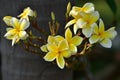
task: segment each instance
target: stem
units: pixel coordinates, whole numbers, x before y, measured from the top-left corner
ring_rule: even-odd
[[[38,26],[37,21],[32,21],[34,22],[31,22],[33,27],[39,32],[46,36],[48,36],[48,33],[47,33],[42,29]]]

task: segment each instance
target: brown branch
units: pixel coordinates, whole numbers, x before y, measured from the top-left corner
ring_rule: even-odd
[[[39,32],[43,34],[44,36],[48,36],[49,34],[41,28],[38,26],[37,21],[32,21],[31,24],[33,27],[34,28]]]

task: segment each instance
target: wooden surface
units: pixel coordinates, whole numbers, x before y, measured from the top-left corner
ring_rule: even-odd
[[[62,80],[72,80],[72,71],[70,70],[64,69],[62,70],[57,67],[57,66],[50,63],[46,62],[37,55],[29,53],[26,52],[17,45],[16,44],[13,48],[11,45],[11,41],[6,40],[3,36],[4,36],[5,32],[6,32],[5,29],[7,27],[3,21],[2,20],[4,16],[8,15],[15,16],[19,15],[22,11],[22,10],[28,6],[32,7],[31,8],[36,10],[38,14],[38,18],[39,24],[41,27],[44,27],[44,29],[48,30],[48,22],[50,19],[50,12],[53,11],[55,12],[56,16],[56,17],[60,23],[63,23],[64,19],[64,14],[65,10],[68,0],[0,0],[0,32],[1,38],[0,47],[2,58],[2,80]],[[62,33],[63,32],[62,29],[64,29],[64,24],[61,25],[61,31],[58,33]],[[39,35],[38,33],[35,34]]]

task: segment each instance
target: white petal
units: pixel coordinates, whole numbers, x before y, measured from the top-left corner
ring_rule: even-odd
[[[14,28],[6,28],[6,30],[7,32],[13,29]]]
[[[24,31],[20,31],[19,35],[20,39],[25,40],[28,36],[28,34]]]
[[[109,39],[105,39],[99,43],[101,44],[101,45],[106,48],[111,48],[112,44],[112,41]]]
[[[89,17],[90,17],[90,21],[89,24],[92,24],[96,22],[99,18],[99,12],[98,11],[94,11],[96,12],[91,13]]]
[[[74,34],[76,34],[78,29],[80,28],[75,25],[77,24],[74,24]]]
[[[71,11],[70,12],[69,16],[73,15],[72,16],[72,17],[77,18],[81,17],[80,16],[79,13],[81,9],[81,7],[79,7],[73,6]]]
[[[20,22],[20,30],[24,30],[28,28],[30,24],[30,22],[26,19],[21,19]]]
[[[12,40],[12,47],[17,41],[18,43],[19,39],[16,35]]]
[[[80,28],[84,28],[84,27],[86,24],[86,22],[82,19],[81,18],[77,20],[76,25],[76,26]]]
[[[93,33],[96,34],[100,33],[99,32],[98,26],[97,23],[94,23],[91,25],[93,29]]]
[[[113,27],[109,29],[105,32],[107,37],[111,39],[114,39],[116,37],[117,33],[115,30],[115,27]]]
[[[65,28],[69,27],[70,26],[76,22],[76,19],[74,19],[70,21],[66,24]]]
[[[90,3],[86,3],[83,7],[83,8],[86,13],[90,13],[94,11],[94,4]]]
[[[92,35],[89,39],[90,44],[94,44],[95,43],[99,40],[99,36],[95,35]]]
[[[8,26],[12,26],[11,23],[11,21],[12,17],[10,16],[5,16],[3,19],[3,20]]]
[[[11,25],[14,27],[19,27],[19,20],[17,18],[13,17],[11,20]]]
[[[87,38],[90,37],[93,32],[93,29],[90,27],[86,27],[88,28],[83,28],[82,31],[83,33]]]
[[[4,37],[11,36],[11,35],[14,36],[16,34],[14,29],[10,30],[4,35]]]

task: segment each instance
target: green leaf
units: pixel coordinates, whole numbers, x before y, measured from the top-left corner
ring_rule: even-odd
[[[117,11],[117,6],[116,5],[115,0],[106,0],[107,3],[111,9],[114,14],[115,16]]]

